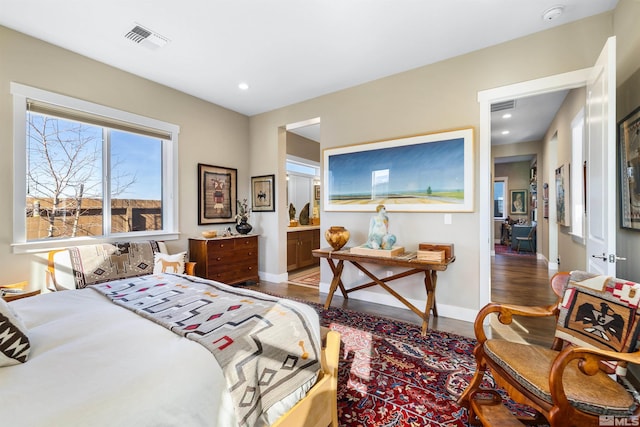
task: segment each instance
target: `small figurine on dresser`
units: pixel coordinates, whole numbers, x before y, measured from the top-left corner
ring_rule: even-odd
[[[396,236],[388,233],[389,221],[385,206],[381,204],[376,207],[377,213],[370,221],[368,240],[364,246],[373,249],[382,249],[391,250],[396,241]]]

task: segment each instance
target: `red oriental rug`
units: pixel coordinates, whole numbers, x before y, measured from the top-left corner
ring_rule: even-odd
[[[465,389],[475,370],[475,359],[472,354],[475,340],[452,334],[430,330],[425,337],[420,336],[420,326],[348,310],[333,308],[325,311],[320,304],[309,304],[315,307],[321,317],[322,325],[341,332],[342,347],[339,367],[338,410],[340,426],[350,427],[379,426],[467,426],[467,410],[457,405],[457,399]],[[525,406],[509,403],[510,409],[517,413],[522,411],[530,413]],[[488,385],[493,385],[493,379],[488,375],[484,378]]]

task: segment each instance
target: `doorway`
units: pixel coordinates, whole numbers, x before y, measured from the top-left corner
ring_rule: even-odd
[[[480,213],[479,217],[480,225],[480,261],[479,306],[481,307],[491,301],[491,256],[494,239],[492,190],[493,162],[492,137],[492,105],[528,97],[573,89],[586,85],[590,69],[585,69],[567,73],[480,92],[478,98],[480,105],[480,141],[479,145],[480,179],[479,183],[480,203]]]

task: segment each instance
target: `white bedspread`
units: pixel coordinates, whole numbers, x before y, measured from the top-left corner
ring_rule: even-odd
[[[158,325],[108,301],[105,297],[90,289],[45,294],[12,302],[12,306],[26,323],[32,348],[29,360],[24,364],[0,368],[0,424],[13,427],[62,426],[66,427],[131,426],[232,426],[236,424],[231,398],[224,386],[225,382],[222,371],[209,351],[198,343],[181,337]],[[269,422],[273,422],[280,414],[269,413]],[[312,318],[317,316],[311,307],[305,306]],[[292,398],[295,403],[301,396],[297,392]],[[278,409],[283,413],[290,405]]]

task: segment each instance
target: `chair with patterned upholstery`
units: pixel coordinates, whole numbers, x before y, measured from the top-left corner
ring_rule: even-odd
[[[470,424],[489,426],[515,426],[527,421],[548,422],[551,427],[581,427],[607,425],[639,425],[640,406],[636,400],[638,395],[625,376],[628,363],[640,364],[640,352],[638,348],[638,336],[640,332],[640,285],[629,281],[575,271],[570,273],[557,273],[551,280],[551,285],[558,296],[558,303],[547,307],[532,307],[490,303],[479,312],[475,322],[475,332],[478,343],[474,351],[477,364],[476,373],[459,401],[468,411]],[[502,324],[510,324],[514,316],[556,316],[557,320],[552,348],[494,338],[488,339],[483,328],[486,316],[494,312]],[[488,368],[497,385],[501,386],[513,401],[530,406],[538,414],[532,418],[518,420],[502,403],[503,395],[494,390],[479,387]]]

